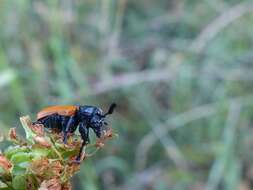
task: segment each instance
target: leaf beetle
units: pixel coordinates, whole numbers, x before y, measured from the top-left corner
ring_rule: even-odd
[[[60,105],[47,107],[43,109],[37,113],[37,121],[32,124],[41,124],[45,127],[51,129],[56,129],[60,132],[63,132],[63,141],[66,145],[67,139],[67,134],[75,132],[79,125],[79,131],[81,135],[83,142],[81,146],[80,151],[76,159],[78,161],[79,161],[82,153],[83,147],[90,142],[89,137],[89,129],[91,128],[99,139],[102,134],[102,129],[104,125],[108,125],[105,119],[107,115],[112,114],[117,104],[112,103],[109,108],[107,112],[103,115],[102,109],[94,106],[86,105],[82,106],[68,105]]]

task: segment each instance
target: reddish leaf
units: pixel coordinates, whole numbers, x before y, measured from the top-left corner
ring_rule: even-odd
[[[51,145],[45,138],[40,136],[36,136],[35,138],[34,136],[34,141],[43,147],[44,147],[48,148],[52,146]]]
[[[12,140],[17,140],[16,128],[10,128],[9,133],[9,138]]]
[[[6,156],[0,155],[0,167],[1,167],[7,171],[9,172],[12,167],[12,163],[5,157]]]
[[[39,190],[61,190],[62,188],[62,186],[60,182],[60,179],[56,178],[52,178],[54,179],[46,180],[42,182],[40,187]]]

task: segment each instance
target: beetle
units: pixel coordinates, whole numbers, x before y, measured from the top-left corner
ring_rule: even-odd
[[[89,129],[91,128],[99,139],[102,134],[102,130],[103,126],[108,125],[105,119],[107,115],[112,114],[117,104],[112,103],[107,111],[104,115],[103,112],[99,107],[88,105],[79,106],[73,105],[60,105],[47,107],[43,109],[37,113],[37,121],[32,124],[42,124],[45,128],[54,129],[60,132],[63,132],[63,141],[65,145],[67,141],[67,134],[75,132],[79,125],[79,132],[83,141],[78,155],[76,159],[78,161],[80,160],[84,145],[85,146],[90,142],[89,135]]]

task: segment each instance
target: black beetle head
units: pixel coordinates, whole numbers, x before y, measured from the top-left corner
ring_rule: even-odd
[[[92,128],[98,138],[102,137],[101,136],[103,126],[107,125],[107,123],[105,120],[106,116],[113,113],[114,109],[115,109],[116,105],[114,102],[109,108],[107,112],[104,115],[101,109],[97,107],[91,106],[82,106],[80,107],[81,117],[82,119],[80,120],[85,120],[87,124],[88,127]]]

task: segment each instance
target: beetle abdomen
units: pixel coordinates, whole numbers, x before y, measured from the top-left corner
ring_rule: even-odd
[[[58,117],[61,117],[57,114],[53,114],[42,118],[38,120],[41,124],[43,124],[44,127],[51,129],[56,129],[60,131],[62,131],[62,123],[60,118]]]

